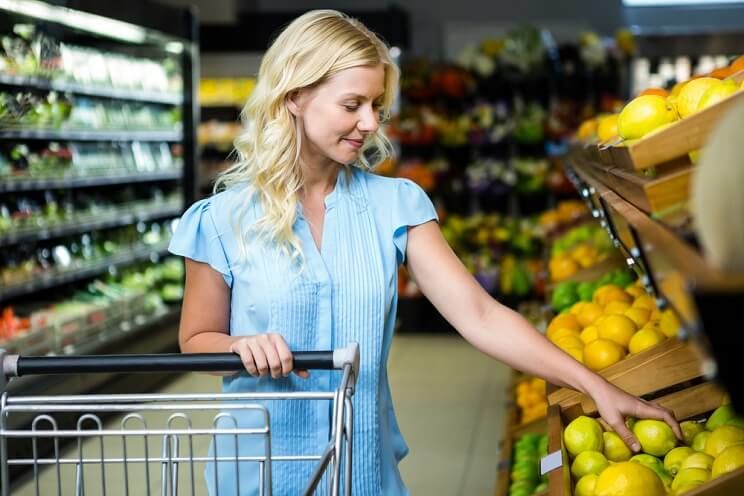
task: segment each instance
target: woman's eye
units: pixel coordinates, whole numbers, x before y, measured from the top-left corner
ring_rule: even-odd
[[[344,106],[347,111],[352,112],[356,111],[358,108],[358,106],[350,105],[346,105]]]

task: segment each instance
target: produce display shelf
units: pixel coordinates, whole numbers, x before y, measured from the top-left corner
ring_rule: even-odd
[[[102,130],[90,131],[86,130],[42,129],[6,129],[0,129],[0,140],[32,140],[65,141],[115,141],[156,142],[177,142],[183,139],[182,131],[166,130],[139,131],[125,130]]]
[[[48,91],[57,91],[65,93],[114,99],[176,105],[183,103],[183,94],[173,94],[157,92],[99,87],[61,81],[52,80],[38,77],[18,76],[0,73],[0,85],[21,88],[27,91],[30,88]]]
[[[41,290],[63,285],[105,273],[116,268],[147,260],[154,260],[168,253],[167,250],[168,242],[150,246],[145,246],[134,249],[125,254],[115,256],[93,263],[86,267],[57,274],[41,275],[27,282],[9,286],[0,291],[0,301],[32,293]]]
[[[118,175],[86,176],[75,177],[43,178],[3,179],[0,183],[0,193],[37,190],[64,188],[74,188],[93,187],[118,184],[140,183],[167,180],[176,180],[182,178],[182,171],[179,169],[154,172],[148,172],[136,174],[130,173]]]
[[[120,323],[119,328],[126,328],[130,330],[113,333],[106,333],[102,337],[77,346],[70,350],[76,354],[100,353],[103,348],[109,349],[146,331],[159,330],[165,330],[170,325],[178,321],[181,311],[181,305],[169,305],[165,310],[148,315],[136,316],[124,319]],[[25,376],[12,379],[5,390],[11,394],[23,392],[27,392],[38,383],[49,381],[50,376]],[[86,377],[77,377],[78,381],[97,379],[97,375],[90,375]],[[140,349],[131,352],[142,352]],[[175,335],[171,341],[175,341]]]
[[[598,372],[603,377],[610,382],[633,395],[646,396],[701,378],[703,374],[702,358],[693,344],[675,338],[671,338],[656,346],[635,355],[630,356]],[[548,404],[552,406],[557,405],[563,408],[568,408],[575,405],[582,405],[586,411],[595,407],[593,400],[587,396],[571,389],[550,387],[548,391]]]
[[[45,240],[85,232],[129,225],[142,221],[147,221],[167,217],[179,216],[183,209],[180,203],[160,206],[153,209],[143,208],[135,210],[129,209],[122,209],[112,210],[97,216],[92,215],[86,216],[91,220],[83,221],[78,220],[53,226],[20,230],[16,232],[9,232],[4,235],[0,236],[0,247],[35,240]]]
[[[694,167],[687,157],[677,159],[667,167],[660,169],[656,175],[650,176],[609,165],[589,161],[580,154],[572,154],[567,158],[573,167],[582,170],[584,175],[590,176],[620,194],[630,202],[643,211],[650,213],[662,212],[670,208],[688,201],[692,173]]]
[[[549,407],[548,416],[548,449],[549,455],[557,452],[561,452],[561,465],[549,472],[549,483],[548,496],[572,496],[574,488],[570,473],[570,462],[562,440],[564,427],[572,420],[582,415],[597,417],[596,405],[585,406],[577,405],[566,407],[557,404]],[[711,382],[705,382],[655,399],[656,403],[672,410],[679,421],[709,413],[721,405],[725,393]],[[735,471],[705,483],[685,493],[686,496],[731,496],[737,494],[744,494],[744,468]]]
[[[606,221],[624,250],[633,256],[638,265],[642,265],[646,271],[658,294],[664,297],[691,329],[699,328],[698,318],[690,288],[694,287],[697,291],[744,293],[744,276],[726,273],[713,267],[705,261],[701,253],[688,241],[662,223],[654,219],[621,196],[599,180],[584,167],[574,167],[574,172],[591,187],[598,202],[610,207],[602,209]],[[630,230],[634,242],[632,246],[626,246],[629,236],[616,236],[616,232],[621,231]],[[612,223],[621,223],[628,224],[617,229]]]
[[[670,126],[648,135],[641,139],[628,144],[623,143],[609,147],[613,165],[630,170],[640,170],[662,165],[677,158],[685,156],[690,152],[703,147],[710,133],[724,114],[731,108],[744,100],[744,92],[739,92],[707,108],[676,122]],[[744,72],[740,72],[730,77],[739,84],[744,78]]]

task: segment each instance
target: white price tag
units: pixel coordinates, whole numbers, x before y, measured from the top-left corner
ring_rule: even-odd
[[[549,454],[541,459],[540,463],[541,475],[544,475],[562,466],[562,460],[561,451],[559,450]]]

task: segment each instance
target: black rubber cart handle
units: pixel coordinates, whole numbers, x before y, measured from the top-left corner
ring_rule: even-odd
[[[2,371],[5,379],[30,375],[105,373],[132,373],[240,371],[245,368],[238,355],[231,353],[157,354],[131,355],[73,355],[32,357],[8,354],[0,349],[0,358],[2,362]],[[357,343],[353,343],[347,347],[331,351],[311,351],[293,352],[294,369],[305,369],[326,370],[341,369],[347,364],[351,364],[355,375],[358,375],[359,359],[359,348]]]

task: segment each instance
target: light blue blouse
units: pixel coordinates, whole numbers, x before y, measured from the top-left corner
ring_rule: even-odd
[[[193,205],[182,217],[169,248],[172,253],[208,264],[221,274],[231,290],[230,334],[251,335],[266,332],[280,333],[293,350],[319,350],[340,348],[355,340],[360,343],[361,369],[354,400],[353,467],[353,495],[408,495],[397,465],[409,450],[400,432],[393,409],[387,373],[387,362],[396,319],[398,266],[405,261],[408,227],[438,219],[433,205],[423,190],[410,180],[385,178],[352,167],[350,173],[340,170],[335,189],[325,199],[326,210],[320,252],[316,246],[300,207],[294,229],[301,242],[306,266],[300,275],[273,246],[253,244],[244,260],[240,259],[236,235],[236,212],[242,203],[250,200],[246,185],[236,186]],[[271,416],[272,455],[319,454],[329,437],[330,402],[276,401],[267,403]],[[332,390],[340,379],[337,372],[313,371],[307,381],[293,375],[284,379],[254,378],[244,374],[224,378],[224,392]],[[257,495],[258,464],[245,462],[236,473],[234,463],[219,462],[206,468],[206,480],[213,495],[215,483],[219,483],[219,495]],[[313,462],[278,462],[273,465],[273,490],[276,495],[299,495],[310,479]],[[226,437],[211,447],[220,457],[235,455],[235,440]],[[255,199],[239,222],[242,231],[260,216],[260,203]],[[253,440],[240,440],[239,454],[262,454],[263,443]],[[249,413],[231,411],[242,427],[260,423],[260,419]]]

